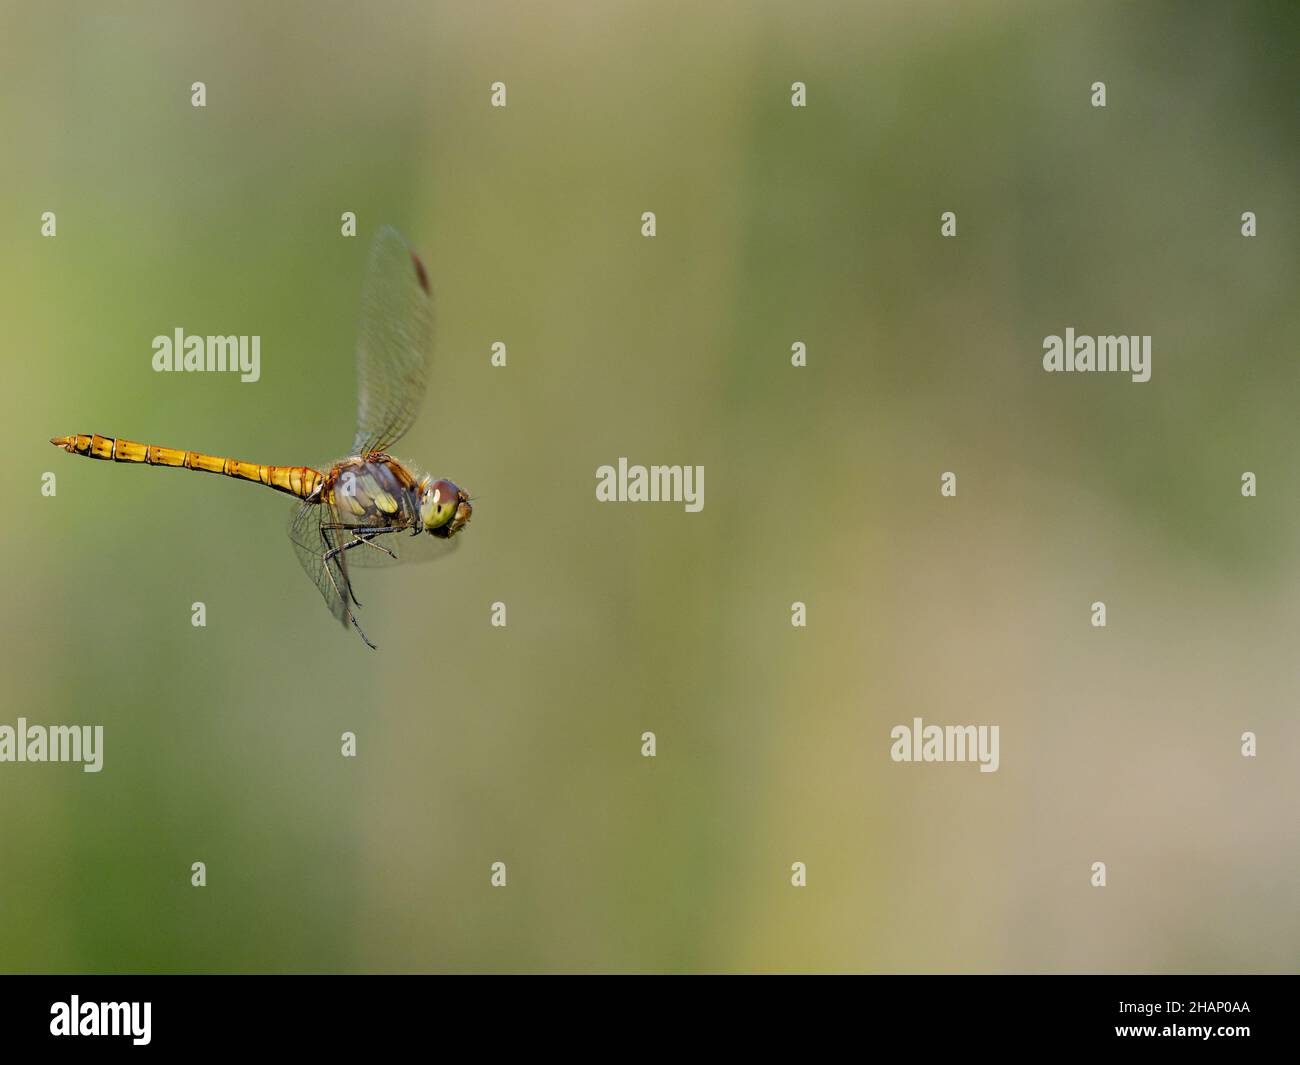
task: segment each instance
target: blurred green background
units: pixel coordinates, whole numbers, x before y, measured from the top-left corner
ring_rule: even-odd
[[[1300,957],[1296,641],[1300,623],[1296,67],[1300,10],[1294,3],[814,3],[12,4],[0,6],[1,287],[5,295],[3,723],[104,724],[105,768],[0,764],[0,968],[11,971],[1282,971]],[[54,451],[48,436],[89,431],[277,464],[331,462],[352,440],[356,314],[370,235],[390,221],[422,252],[435,285],[440,324],[432,396],[398,454],[481,497],[453,560],[365,574],[362,619],[379,652],[337,628],[291,555],[284,498],[225,478],[89,462]],[[1065,330],[1153,335],[1153,380],[1043,374],[1041,338]],[[889,728],[912,719],[1001,726],[1001,770],[891,763]],[[595,470],[618,460],[705,465],[706,508],[596,504]],[[151,337],[186,332],[262,335],[262,380],[151,372]],[[1109,628],[1088,625],[1093,600],[1108,602]],[[944,470],[959,474],[958,499],[938,496]],[[359,758],[339,757],[342,731],[358,734]],[[1108,862],[1109,887],[1088,886],[1094,860]],[[1259,475],[1259,498],[1240,497],[1242,471]],[[1240,757],[1242,731],[1259,734],[1259,757]],[[792,601],[808,603],[808,628],[790,627]],[[642,731],[657,732],[658,758],[640,757]],[[808,888],[789,886],[793,861],[808,863]],[[938,236],[945,210],[958,213],[957,239]],[[351,210],[361,235],[340,238],[339,214]],[[1095,80],[1107,82],[1108,108],[1088,106]],[[793,341],[808,344],[808,368],[788,364]],[[509,887],[488,886],[496,860],[508,863]],[[794,80],[808,84],[807,109],[789,106]],[[657,212],[658,236],[640,237],[641,212]],[[496,80],[507,82],[508,108],[488,107]],[[57,212],[58,237],[40,237],[43,211]],[[496,600],[508,604],[508,628],[488,625]],[[195,860],[207,862],[208,887],[189,886]],[[495,340],[508,344],[508,368],[488,362]]]

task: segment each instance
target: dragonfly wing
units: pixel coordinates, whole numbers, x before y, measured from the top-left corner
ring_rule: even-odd
[[[344,597],[349,595],[350,585],[348,580],[345,560],[339,559],[327,564],[324,557],[333,545],[327,542],[328,531],[321,526],[336,521],[332,505],[304,503],[293,509],[289,523],[288,534],[297,557],[304,570],[316,585],[336,619],[346,626],[348,615],[348,607]]]
[[[385,226],[377,233],[371,251],[364,287],[358,351],[358,422],[351,454],[360,455],[387,451],[412,426],[425,395],[433,335],[433,307],[426,269],[395,229]]]
[[[340,513],[332,504],[304,503],[292,509],[287,533],[301,566],[317,587],[334,617],[346,627],[350,613],[355,616],[359,608],[354,597],[353,575],[356,569],[430,560],[447,556],[459,547],[460,539],[444,539],[425,533],[413,535],[409,526],[376,534],[355,529],[357,518]]]
[[[388,533],[370,537],[371,543],[357,545],[346,552],[348,566],[352,568],[365,567],[392,566],[400,563],[428,561],[445,557],[455,551],[461,543],[461,538],[448,539],[435,537],[424,531],[414,536],[409,528],[398,532]],[[347,533],[348,542],[356,537],[356,533]]]

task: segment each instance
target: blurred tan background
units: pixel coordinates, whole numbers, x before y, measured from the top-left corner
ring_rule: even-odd
[[[3,723],[104,724],[104,769],[0,764],[0,968],[10,971],[1294,971],[1300,945],[1296,778],[1300,569],[1295,63],[1300,13],[1294,4],[811,3],[273,4],[2,6],[0,278],[5,321]],[[72,459],[45,443],[54,434],[94,432],[272,463],[328,463],[352,440],[356,315],[369,236],[388,221],[421,250],[436,288],[439,328],[433,394],[398,454],[480,496],[463,548],[447,562],[367,573],[359,591],[376,654],[336,627],[292,557],[283,497],[226,479]],[[1152,382],[1043,374],[1041,338],[1065,330],[1153,335]],[[1001,769],[891,763],[889,728],[912,720],[1000,725]],[[595,468],[618,460],[705,465],[706,508],[596,504]],[[152,336],[186,332],[262,335],[262,381],[150,370]],[[958,499],[939,498],[942,471],[958,473]],[[359,758],[340,758],[342,731],[357,732]],[[944,210],[958,213],[957,239],[938,237]],[[345,210],[359,213],[360,236],[338,236]],[[1259,498],[1240,497],[1242,471],[1259,475]],[[1240,757],[1242,731],[1259,734],[1259,757]],[[792,601],[808,603],[808,629],[789,625]],[[1108,628],[1089,626],[1092,601],[1108,603]],[[488,887],[495,860],[508,863],[509,887]],[[808,108],[790,107],[792,81],[808,83]],[[658,758],[639,756],[642,731],[657,732]],[[793,341],[808,344],[809,367],[789,367]],[[1095,860],[1108,863],[1109,887],[1088,886]],[[789,886],[794,860],[808,863],[809,887]],[[508,368],[488,364],[494,340],[508,343]],[[508,84],[508,108],[487,106],[496,80]],[[41,212],[57,212],[58,237],[40,237]],[[1108,108],[1088,106],[1095,80],[1107,82]],[[488,625],[495,600],[508,604],[508,628]],[[208,887],[189,886],[195,860],[207,862]]]

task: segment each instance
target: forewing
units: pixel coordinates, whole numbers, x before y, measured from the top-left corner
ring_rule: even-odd
[[[426,269],[395,229],[385,226],[374,238],[364,285],[358,351],[358,420],[352,455],[386,452],[412,426],[425,396],[433,336],[433,307]]]

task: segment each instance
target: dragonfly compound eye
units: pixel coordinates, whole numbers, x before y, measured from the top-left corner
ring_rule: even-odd
[[[439,480],[425,487],[421,496],[420,507],[421,520],[427,530],[438,529],[447,524],[455,515],[463,494],[455,484],[446,480]]]

